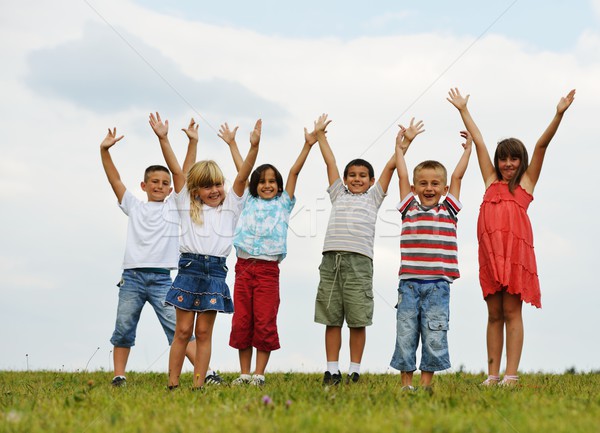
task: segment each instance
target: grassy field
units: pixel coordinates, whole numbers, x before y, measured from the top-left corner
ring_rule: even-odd
[[[276,373],[267,375],[267,384],[264,388],[220,386],[193,393],[189,388],[191,375],[183,376],[181,387],[174,391],[166,391],[166,374],[129,372],[127,387],[114,388],[109,385],[111,374],[104,372],[76,373],[52,372],[0,372],[0,432],[176,432],[374,432],[396,431],[401,432],[600,432],[600,374],[522,375],[519,386],[512,389],[495,388],[483,389],[477,385],[485,376],[460,373],[439,375],[435,378],[433,396],[423,392],[400,392],[399,376],[362,374],[360,383],[327,388],[321,387],[321,376],[316,374]],[[228,382],[236,376],[224,373],[224,377]]]

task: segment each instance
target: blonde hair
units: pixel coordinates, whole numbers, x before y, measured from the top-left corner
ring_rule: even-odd
[[[190,195],[190,216],[193,222],[199,225],[203,225],[203,204],[199,197],[198,189],[224,183],[224,177],[221,170],[215,161],[209,160],[204,160],[194,164],[188,172],[186,181],[188,190]]]

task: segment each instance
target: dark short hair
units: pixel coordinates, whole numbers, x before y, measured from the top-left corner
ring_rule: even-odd
[[[521,179],[528,167],[528,153],[523,143],[518,138],[507,138],[498,142],[494,157],[494,166],[498,180],[503,180],[498,165],[498,160],[511,157],[520,159],[520,163],[513,178],[508,183],[509,190],[512,194],[518,184],[520,184]]]
[[[249,193],[254,197],[258,197],[258,191],[257,193],[258,184],[264,172],[269,169],[273,170],[276,180],[278,188],[278,192],[277,196],[281,195],[283,191],[283,180],[282,176],[278,170],[274,166],[270,164],[263,164],[255,169],[251,175],[249,183]]]
[[[161,165],[152,165],[148,167],[147,167],[144,173],[144,182],[147,182],[149,177],[151,173],[159,171],[166,172],[170,176],[171,174],[169,170],[165,167]]]
[[[375,177],[374,172],[373,166],[370,163],[363,159],[358,158],[351,161],[347,164],[344,170],[344,174],[343,177],[347,179],[348,172],[350,167],[355,166],[362,167],[366,167],[368,170],[370,179],[373,179]]]

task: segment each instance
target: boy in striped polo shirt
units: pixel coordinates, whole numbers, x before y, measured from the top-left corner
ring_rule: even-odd
[[[375,182],[374,171],[370,163],[362,159],[356,159],[348,163],[341,179],[333,152],[326,138],[326,128],[331,122],[324,113],[315,123],[315,132],[321,152],[327,167],[329,186],[328,191],[332,204],[332,208],[325,237],[322,262],[319,267],[320,279],[315,305],[315,322],[326,325],[325,336],[327,367],[323,380],[323,385],[338,385],[342,378],[339,369],[339,354],[341,347],[341,332],[344,320],[349,328],[350,362],[347,379],[348,384],[359,382],[361,361],[366,341],[366,326],[371,326],[374,306],[372,285],[373,275],[373,249],[377,212],[385,197],[396,163],[394,154],[388,161],[377,183]],[[409,144],[423,130],[420,122],[415,126],[412,121],[410,127],[405,131],[402,151],[406,151]]]
[[[414,390],[412,384],[413,374],[416,369],[416,351],[421,338],[422,353],[420,365],[422,387],[430,392],[434,372],[448,369],[450,365],[447,338],[449,315],[449,284],[459,277],[456,234],[457,214],[462,207],[459,198],[461,182],[467,168],[472,148],[472,139],[468,131],[461,131],[461,135],[466,141],[462,144],[464,151],[451,177],[450,186],[447,185],[447,173],[445,167],[437,161],[428,160],[416,165],[413,174],[413,186],[410,185],[409,176],[402,150],[405,131],[402,127],[396,139],[396,166],[398,174],[401,200],[397,208],[402,214],[400,280],[398,290],[396,347],[390,365],[401,372],[402,390]]]

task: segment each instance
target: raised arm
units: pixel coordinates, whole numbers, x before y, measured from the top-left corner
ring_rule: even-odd
[[[235,138],[238,127],[238,125],[231,131],[227,123],[223,123],[220,127],[218,135],[221,139],[227,143],[230,149],[231,155],[237,171],[239,171],[243,163],[243,159],[237,145]]]
[[[471,136],[475,146],[481,173],[485,184],[486,188],[494,181],[497,180],[496,172],[480,131],[468,110],[467,105],[470,95],[462,96],[457,87],[449,91],[447,100],[458,109],[464,124]]]
[[[198,133],[198,125],[192,117],[187,129],[182,127],[182,131],[185,133],[189,140],[188,147],[182,170],[185,176],[194,164],[195,164],[197,155]]]
[[[316,135],[322,155],[327,167],[328,180],[330,187],[340,176],[336,162],[335,157],[326,137],[326,128],[331,122],[331,120],[327,120],[327,114],[322,114],[314,123],[314,131]]]
[[[124,137],[123,135],[116,137],[116,128],[111,129],[109,128],[106,136],[100,145],[101,160],[103,165],[103,167],[109,182],[117,198],[119,203],[121,203],[124,194],[127,189],[121,180],[120,175],[113,162],[109,150],[110,148]]]
[[[262,122],[260,118],[256,123],[254,129],[250,135],[250,148],[246,157],[242,164],[234,181],[232,188],[235,194],[239,197],[243,195],[247,180],[250,175],[255,163],[258,153],[261,134]]]
[[[467,169],[470,156],[472,151],[472,147],[473,141],[471,134],[467,131],[461,131],[460,134],[465,140],[465,143],[462,144],[464,151],[454,171],[451,176],[449,191],[456,199],[460,199],[460,192],[462,180]]]
[[[404,153],[408,147],[403,142],[406,129],[401,126],[396,138],[395,151],[395,164],[399,180],[400,198],[401,202],[411,192],[411,188],[408,170],[406,164],[404,157]]]
[[[299,174],[305,162],[312,147],[317,141],[316,134],[314,130],[309,133],[305,127],[304,132],[305,141],[300,153],[297,159],[290,169],[290,170],[286,184],[285,189],[291,199],[294,199],[295,190]]]
[[[414,121],[412,117],[409,128],[405,128],[401,125],[399,125],[403,134],[403,136],[399,143],[403,156],[407,151],[409,146],[416,136],[425,131],[423,121],[418,121],[415,125]],[[394,172],[396,169],[396,157],[395,153],[393,154],[386,164],[380,176],[378,181],[381,186],[384,193],[387,193],[388,187]]]
[[[531,160],[523,179],[524,187],[528,192],[533,193],[534,188],[539,178],[541,171],[543,162],[548,145],[554,136],[562,120],[565,111],[569,108],[573,101],[575,96],[575,89],[572,89],[566,96],[561,98],[556,108],[556,112],[550,123],[536,143]]]
[[[173,177],[174,192],[179,193],[185,184],[185,175],[171,147],[168,137],[168,119],[163,123],[158,112],[156,112],[156,117],[152,112],[149,117],[149,123],[158,138],[165,161]]]

